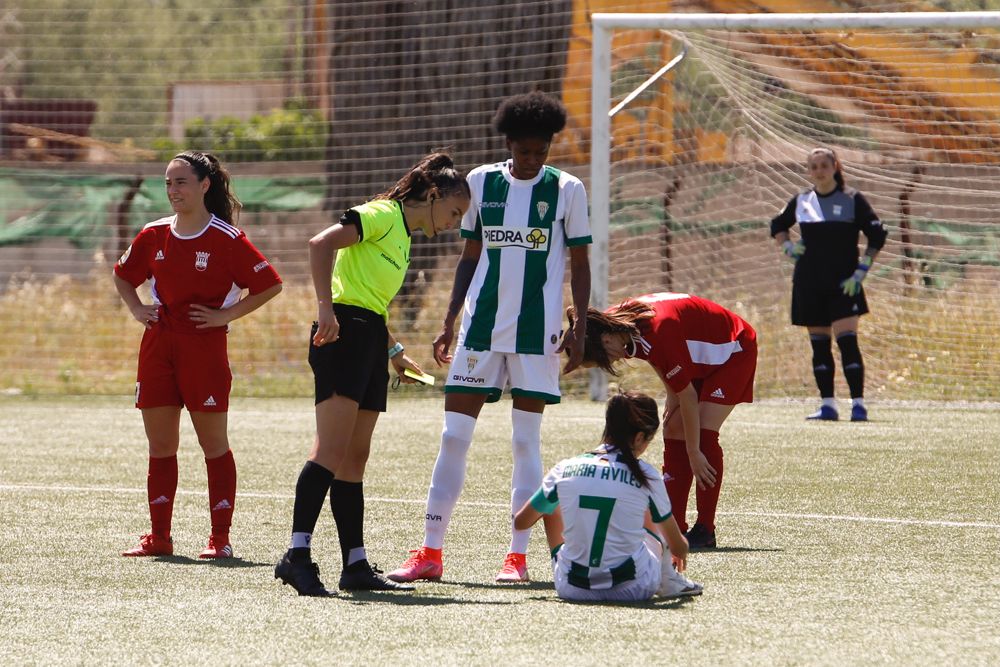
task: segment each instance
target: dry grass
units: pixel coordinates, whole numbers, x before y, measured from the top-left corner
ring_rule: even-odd
[[[113,288],[107,269],[101,268],[82,280],[64,276],[43,280],[27,277],[13,281],[0,297],[0,391],[29,394],[129,394],[132,390],[141,328],[129,316]],[[1000,398],[995,376],[1000,369],[1000,349],[992,342],[1000,325],[1000,299],[994,284],[958,284],[946,291],[914,290],[875,279],[872,316],[863,319],[861,344],[866,358],[869,398],[981,400]],[[303,396],[311,393],[311,377],[306,360],[308,327],[314,316],[312,287],[303,281],[290,279],[278,299],[233,325],[229,346],[235,377],[234,394],[248,396]],[[743,294],[708,295],[750,320],[759,333],[760,357],[756,390],[759,397],[811,396],[815,393],[809,361],[810,353],[805,332],[787,324],[787,295],[781,297],[745,290]],[[447,300],[451,282],[443,279],[430,283],[418,312],[408,319],[394,311],[391,324],[418,362],[440,375],[430,358],[430,347]],[[658,379],[637,363],[620,381],[631,388],[658,391]],[[564,391],[571,395],[585,395],[587,375],[578,373],[565,379]],[[848,395],[838,373],[838,396]]]

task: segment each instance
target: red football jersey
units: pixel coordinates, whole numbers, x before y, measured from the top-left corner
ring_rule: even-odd
[[[178,235],[173,229],[174,216],[151,222],[144,227],[115,265],[115,274],[137,287],[147,280],[151,281],[153,299],[159,306],[159,323],[171,329],[186,332],[203,332],[190,317],[190,305],[199,304],[212,308],[228,307],[239,300],[243,289],[248,289],[251,294],[257,294],[281,282],[278,274],[242,231],[213,215],[207,226],[198,234],[186,237]]]
[[[746,321],[718,304],[693,295],[663,292],[638,297],[634,300],[649,305],[654,311],[654,318],[639,323],[640,332],[647,346],[637,345],[636,358],[647,360],[673,391],[679,392],[693,380],[705,378],[724,364],[735,354],[742,351],[740,339],[744,332],[750,333],[754,331]]]

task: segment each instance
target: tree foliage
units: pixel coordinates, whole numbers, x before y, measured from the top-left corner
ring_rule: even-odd
[[[99,111],[90,132],[93,137],[116,142],[129,140],[139,146],[151,146],[154,140],[166,134],[169,84],[181,81],[239,80],[246,81],[285,79],[294,76],[288,57],[290,43],[296,40],[288,29],[301,5],[285,0],[227,0],[224,6],[199,0],[94,0],[83,4],[75,0],[31,0],[14,9],[14,25],[4,35],[18,55],[19,66],[13,86],[20,97],[93,99],[98,102]]]

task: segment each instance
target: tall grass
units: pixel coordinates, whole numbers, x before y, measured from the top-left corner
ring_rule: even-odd
[[[143,329],[128,314],[112,285],[109,271],[103,264],[83,280],[62,276],[46,279],[22,276],[12,281],[0,296],[0,392],[31,394],[128,394],[133,392],[137,351]],[[873,314],[862,319],[861,344],[866,359],[868,396],[901,399],[983,400],[1000,398],[1000,348],[993,342],[1000,327],[1000,296],[992,284],[955,286],[947,291],[915,290],[885,282],[877,285],[871,298]],[[234,376],[234,396],[306,396],[313,388],[307,361],[308,331],[315,312],[312,287],[302,278],[289,278],[281,295],[251,315],[233,324],[229,344]],[[745,317],[758,330],[760,347],[756,392],[759,397],[814,396],[808,339],[803,329],[788,325],[787,296],[778,299],[749,291],[741,298],[730,297],[723,304]],[[444,373],[431,360],[430,343],[438,331],[451,283],[439,281],[428,284],[420,309],[408,318],[393,312],[389,323],[415,360],[441,379]],[[633,364],[617,382],[631,388],[659,392],[659,380],[642,364]],[[564,392],[570,395],[586,395],[587,373],[579,372],[565,378]],[[848,395],[838,370],[838,395]]]

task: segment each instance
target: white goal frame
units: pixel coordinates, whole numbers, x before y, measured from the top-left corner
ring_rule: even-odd
[[[614,29],[675,30],[705,30],[790,29],[815,30],[838,29],[946,28],[957,29],[990,28],[1000,29],[1000,11],[976,11],[970,12],[803,13],[746,14],[732,13],[689,13],[673,14],[651,13],[596,13],[592,15],[591,149],[590,160],[590,197],[592,240],[590,263],[593,278],[590,302],[593,307],[604,310],[608,305],[610,196],[611,104],[611,40]],[[593,369],[590,378],[591,400],[606,400],[608,378],[598,369]]]

